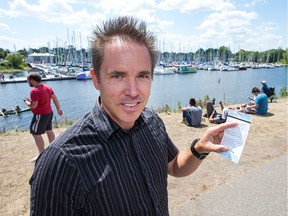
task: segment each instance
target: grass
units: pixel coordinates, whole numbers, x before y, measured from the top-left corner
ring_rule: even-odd
[[[4,72],[8,74],[18,73],[22,73],[20,72],[25,71],[31,69],[27,66],[28,67],[24,67],[21,69],[17,69],[9,68],[9,69],[2,67],[0,67],[0,73]]]

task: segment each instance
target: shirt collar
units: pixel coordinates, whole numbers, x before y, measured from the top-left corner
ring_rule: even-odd
[[[100,95],[92,111],[92,116],[94,124],[97,129],[98,133],[99,131],[100,136],[104,136],[103,138],[107,140],[115,133],[120,130],[126,133],[128,133],[132,132],[136,130],[144,124],[147,123],[148,119],[151,115],[151,112],[147,112],[147,108],[144,109],[139,117],[136,121],[133,127],[129,130],[122,129],[105,111],[101,105],[101,100]]]

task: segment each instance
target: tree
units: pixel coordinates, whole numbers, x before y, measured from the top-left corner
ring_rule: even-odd
[[[5,59],[5,58],[7,55],[7,51],[3,50],[5,49],[0,48],[0,59]]]
[[[18,52],[19,54],[24,56],[24,58],[27,58],[28,57],[28,53],[26,49],[24,48],[23,50],[19,50]]]
[[[231,55],[232,53],[229,47],[221,46],[218,51],[219,59],[220,60],[225,61],[223,62],[227,62],[227,61]]]
[[[47,47],[41,47],[40,49],[39,47],[39,52],[42,53],[49,53],[49,48]]]
[[[195,53],[195,59],[196,61],[205,62],[206,60],[205,56],[205,52],[203,48],[198,49]]]
[[[217,56],[217,49],[209,48],[205,51],[206,59],[211,62],[215,60],[216,60]]]
[[[285,52],[283,52],[283,53],[281,61],[282,64],[288,64],[288,49],[287,47]]]
[[[22,69],[23,67],[23,63],[26,64],[23,61],[24,57],[21,55],[17,55],[14,54],[6,56],[5,60],[7,60],[10,64],[12,68],[17,69]]]
[[[236,58],[237,62],[240,62],[247,61],[247,54],[245,50],[241,49],[237,54],[236,52]]]

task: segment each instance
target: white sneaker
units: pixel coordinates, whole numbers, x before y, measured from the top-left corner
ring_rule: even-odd
[[[31,163],[35,163],[39,155],[37,155],[37,156],[31,159],[30,162]]]

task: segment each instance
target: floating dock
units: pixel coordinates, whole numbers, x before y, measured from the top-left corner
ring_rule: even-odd
[[[76,77],[74,76],[61,76],[57,77],[51,77],[41,78],[42,81],[53,81],[70,80],[75,79],[76,81]],[[1,80],[0,83],[3,84],[16,83],[20,83],[27,82],[27,77],[16,77],[14,78],[5,80]]]

